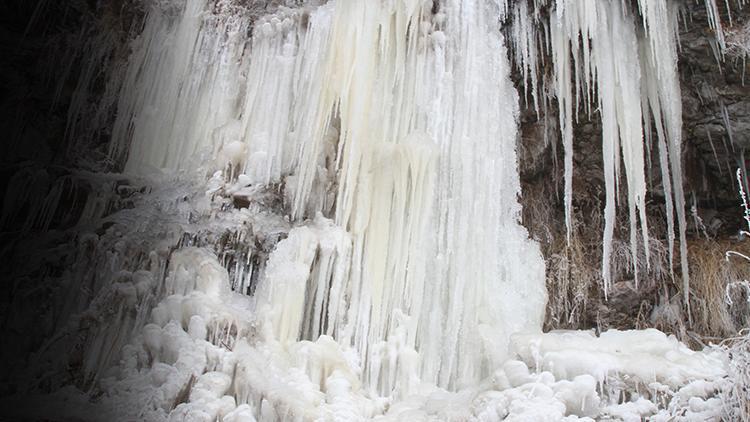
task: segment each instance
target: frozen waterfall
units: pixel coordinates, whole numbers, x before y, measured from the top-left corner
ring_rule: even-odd
[[[539,251],[519,222],[519,182],[516,167],[517,95],[510,79],[503,38],[497,31],[501,8],[481,2],[443,2],[435,15],[420,2],[338,2],[311,9],[286,9],[255,22],[250,50],[241,48],[249,23],[236,16],[205,19],[206,1],[189,0],[183,12],[173,17],[153,8],[127,70],[113,146],[119,152],[131,139],[128,169],[135,172],[148,166],[184,169],[205,164],[249,185],[283,182],[297,226],[271,257],[274,267],[260,283],[257,297],[260,315],[281,313],[269,318],[274,340],[287,344],[327,335],[358,352],[367,389],[383,394],[409,392],[407,381],[414,377],[452,388],[477,382],[507,358],[508,340],[514,331],[540,331],[545,302],[544,267]],[[304,218],[333,221],[310,231]]]
[[[70,311],[69,331],[100,313],[85,340],[84,385],[112,420],[197,421],[352,420],[591,420],[598,417],[667,420],[678,411],[697,419],[717,416],[727,373],[726,355],[712,348],[697,353],[657,330],[541,333],[546,301],[545,266],[539,246],[522,227],[517,153],[519,97],[511,77],[512,57],[539,114],[556,98],[565,154],[565,218],[571,225],[573,123],[580,110],[601,114],[606,194],[602,273],[606,292],[618,190],[626,190],[634,268],[640,243],[647,250],[645,159],[653,145],[657,149],[666,200],[670,257],[678,234],[684,282],[688,284],[681,160],[681,109],[677,61],[677,7],[669,0],[639,0],[631,9],[622,0],[344,0],[292,2],[259,15],[251,2],[227,0],[145,1],[141,25],[129,45],[127,60],[116,63],[106,90],[116,107],[108,153],[133,185],[134,205],[108,218],[113,228],[80,239],[82,255],[104,247],[90,259],[102,270],[75,274],[92,281],[92,304]],[[83,219],[101,216],[107,200],[103,194],[90,197]],[[554,78],[539,76],[547,52]],[[122,188],[110,174],[106,188]]]

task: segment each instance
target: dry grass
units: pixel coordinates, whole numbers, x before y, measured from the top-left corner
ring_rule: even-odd
[[[587,248],[578,235],[574,235],[571,239],[570,245],[566,245],[564,240],[551,247],[556,251],[547,256],[547,287],[550,293],[547,309],[547,319],[546,324],[548,328],[577,328],[585,323],[591,290],[600,284],[601,280],[599,268],[587,252]]]
[[[594,245],[590,244],[584,236],[588,231],[579,223],[573,227],[570,244],[566,243],[565,227],[554,222],[564,220],[554,201],[548,200],[555,197],[555,193],[550,191],[550,184],[542,184],[533,186],[529,186],[523,197],[523,219],[531,234],[540,244],[547,266],[547,288],[550,293],[547,306],[545,329],[568,328],[579,328],[587,324],[586,317],[589,305],[589,298],[597,295],[592,293],[600,283],[599,256],[598,249],[592,253]],[[579,217],[576,222],[583,221]]]
[[[604,225],[601,204],[595,201],[583,202],[578,198],[574,214],[571,240],[567,243],[564,225],[557,223],[563,221],[561,211],[551,199],[555,194],[549,191],[549,184],[525,192],[524,209],[524,221],[535,238],[540,242],[547,266],[547,288],[550,293],[546,311],[545,329],[572,329],[643,328],[653,326],[652,313],[658,301],[658,293],[663,286],[671,282],[667,246],[655,236],[662,228],[655,222],[651,224],[651,238],[649,244],[649,266],[640,239],[637,254],[637,270],[639,282],[635,283],[634,258],[629,241],[619,240],[627,238],[627,221],[617,221],[618,232],[612,246],[611,264],[613,283],[606,298],[603,288],[602,269],[602,229]],[[664,290],[669,298],[677,292],[671,287]]]
[[[549,184],[530,186],[524,192],[524,222],[540,245],[547,264],[547,288],[550,293],[546,312],[545,329],[625,329],[653,327],[672,334],[695,347],[718,342],[750,325],[750,283],[750,262],[735,254],[726,260],[726,252],[732,250],[750,257],[750,240],[693,238],[689,242],[688,248],[691,277],[689,315],[685,305],[679,266],[679,244],[675,244],[674,261],[670,269],[668,245],[663,237],[666,230],[661,216],[655,215],[650,219],[649,265],[647,267],[644,248],[638,248],[637,286],[628,232],[629,224],[623,215],[617,223],[611,258],[613,282],[605,299],[601,275],[602,244],[601,237],[603,224],[600,204],[578,202],[574,214],[574,223],[570,243],[566,242],[562,211],[555,201]]]
[[[748,324],[748,299],[747,290],[743,288],[743,281],[750,280],[750,263],[740,257],[727,257],[726,252],[732,250],[747,255],[750,251],[750,241],[728,241],[701,240],[692,242],[689,246],[689,259],[691,275],[691,286],[690,299],[692,322],[691,329],[701,335],[713,337],[725,337],[734,335]]]

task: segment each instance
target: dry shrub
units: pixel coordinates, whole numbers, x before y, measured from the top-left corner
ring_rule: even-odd
[[[576,197],[570,243],[566,239],[566,230],[560,202],[550,184],[527,185],[523,199],[524,223],[534,238],[539,241],[546,261],[546,283],[549,293],[544,329],[572,329],[643,328],[653,326],[650,320],[657,291],[670,279],[668,252],[664,242],[660,241],[657,235],[662,229],[657,221],[650,221],[649,264],[647,265],[643,242],[639,235],[637,253],[637,268],[639,283],[635,282],[633,253],[628,238],[629,224],[624,213],[619,213],[613,245],[610,264],[613,283],[605,297],[602,276],[602,230],[604,223],[602,212],[603,207],[596,194]]]
[[[721,397],[723,404],[723,420],[750,422],[750,329],[744,329],[738,337],[726,339],[721,346],[726,351],[729,358],[728,372],[730,381],[721,393]]]
[[[593,231],[588,229],[580,222],[584,219],[577,215],[572,229],[570,244],[566,240],[566,227],[557,222],[564,221],[559,204],[561,198],[554,200],[557,196],[551,184],[544,183],[526,186],[523,198],[523,221],[534,239],[538,241],[546,262],[546,283],[549,294],[546,313],[545,329],[578,328],[589,325],[587,318],[590,297],[597,297],[596,290],[601,281],[600,268],[601,250],[588,235]],[[597,206],[586,209],[598,210]],[[592,224],[599,226],[598,220]]]
[[[726,54],[729,58],[741,60],[743,65],[748,56],[750,56],[750,20],[741,25],[736,25],[725,30],[726,44]]]
[[[603,205],[594,185],[574,192],[573,224],[570,241],[566,242],[562,194],[556,191],[557,185],[546,180],[525,184],[522,198],[523,222],[533,238],[539,242],[546,261],[546,283],[549,294],[544,329],[590,329],[605,330],[610,328],[629,329],[656,328],[676,336],[690,345],[699,348],[711,342],[716,343],[750,324],[750,258],[746,260],[739,254],[725,258],[728,250],[750,257],[750,241],[735,237],[718,240],[701,237],[699,232],[691,232],[692,238],[688,242],[688,260],[691,277],[688,307],[685,303],[680,266],[680,244],[675,242],[672,263],[666,236],[665,207],[652,206],[649,210],[649,265],[647,265],[643,242],[638,233],[637,267],[634,271],[634,258],[629,239],[630,224],[626,212],[618,212],[611,255],[612,283],[605,297],[602,276],[602,255]]]
[[[691,276],[690,296],[691,330],[701,336],[722,338],[734,335],[741,329],[748,325],[750,314],[749,310],[747,280],[750,280],[750,262],[739,256],[727,255],[727,251],[734,251],[746,255],[750,254],[750,241],[714,240],[696,240],[689,243],[688,251]]]
[[[571,238],[570,244],[566,244],[564,236],[551,247],[554,251],[547,256],[547,288],[550,293],[547,307],[546,328],[580,328],[585,322],[591,290],[596,288],[601,282],[598,260],[592,259],[589,249],[578,234],[574,234]]]
[[[750,324],[750,263],[738,255],[727,256],[727,251],[734,251],[750,257],[750,241],[699,239],[689,241],[688,252],[691,277],[690,290],[690,314],[685,306],[679,264],[679,244],[675,245],[673,266],[670,272],[669,251],[665,241],[656,236],[660,228],[654,226],[649,243],[649,264],[639,238],[637,269],[639,283],[635,282],[633,251],[627,238],[627,223],[619,224],[620,230],[613,243],[611,260],[613,281],[605,298],[601,275],[601,243],[597,217],[591,213],[598,207],[587,207],[587,224],[582,224],[583,218],[576,216],[570,243],[566,242],[564,228],[547,223],[553,211],[547,206],[535,203],[526,217],[533,216],[532,231],[541,242],[547,266],[547,287],[550,292],[544,329],[559,329],[658,328],[696,347],[731,336]]]

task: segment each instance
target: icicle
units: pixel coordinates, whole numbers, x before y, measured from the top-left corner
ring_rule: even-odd
[[[716,149],[712,140],[711,133],[709,129],[707,129],[706,132],[709,143],[710,144],[715,161],[721,175],[723,176],[723,171],[717,154]]]
[[[677,229],[680,233],[681,265],[686,292],[689,281],[686,257],[684,194],[682,189],[681,134],[682,121],[679,82],[677,75],[677,7],[663,0],[638,2],[644,26],[642,33],[637,33],[633,19],[622,2],[614,1],[591,2],[558,0],[551,18],[551,40],[561,132],[565,151],[565,214],[568,241],[570,237],[572,197],[572,121],[585,91],[587,97],[596,91],[602,121],[603,153],[606,193],[602,272],[605,294],[611,281],[610,267],[611,248],[614,232],[615,215],[621,161],[627,183],[628,211],[630,223],[630,238],[635,276],[638,281],[637,252],[639,230],[642,238],[647,267],[649,263],[649,240],[645,207],[646,185],[645,165],[650,162],[650,124],[652,117],[656,129],[660,168],[666,197],[668,236],[671,263],[675,237],[673,214],[677,213]]]
[[[735,144],[733,134],[731,123],[727,109],[724,103],[722,101],[720,105],[721,105],[722,120],[725,129],[727,133],[727,138],[728,138],[733,151],[734,151]]]
[[[528,104],[528,95],[530,90],[533,101],[535,113],[539,116],[540,110],[540,103],[538,91],[540,90],[538,78],[539,76],[539,69],[538,56],[539,48],[537,44],[538,35],[535,25],[540,24],[536,20],[532,22],[527,1],[523,0],[518,2],[515,6],[513,12],[513,20],[511,40],[513,49],[515,53],[515,61],[521,68],[524,84],[524,99]],[[545,90],[542,86],[541,91]]]
[[[572,196],[573,132],[572,112],[573,114],[571,81],[570,46],[570,37],[563,25],[563,10],[558,9],[555,20],[551,25],[551,33],[553,60],[555,65],[556,95],[558,100],[559,120],[563,140],[564,154],[564,193],[566,236],[567,242],[570,242],[572,227]]]
[[[483,296],[502,290],[490,287],[499,280],[509,283],[521,275],[499,262],[496,254],[476,245],[496,245],[501,248],[501,239],[523,239],[525,235],[516,223],[501,223],[518,218],[516,201],[503,205],[491,203],[499,187],[506,196],[519,192],[511,135],[515,133],[516,99],[505,76],[499,84],[490,74],[508,75],[503,51],[496,51],[491,59],[466,60],[462,57],[484,57],[479,50],[502,45],[502,40],[489,35],[486,13],[500,13],[473,3],[444,2],[435,21],[440,23],[440,31],[425,20],[419,7],[385,7],[370,3],[338,5],[335,12],[325,84],[332,92],[340,125],[336,162],[339,175],[335,222],[354,235],[353,264],[346,290],[351,293],[345,316],[331,335],[354,344],[361,353],[365,380],[382,395],[399,385],[392,371],[406,349],[417,350],[422,357],[420,376],[441,385],[453,387],[482,377],[484,362],[502,361],[508,334],[518,328],[506,325],[504,315],[514,308],[506,293],[489,303]],[[517,326],[534,327],[541,323],[540,307],[545,295],[535,282],[517,291],[530,296],[523,305],[529,318]],[[537,271],[538,254],[533,247],[523,246],[518,250]],[[480,230],[476,221],[498,221],[499,232]],[[453,85],[465,91],[483,93],[481,98],[456,96]],[[395,335],[405,342],[397,360],[391,342]],[[304,156],[325,149],[312,143],[302,147]],[[477,274],[475,259],[482,259],[485,270]],[[486,309],[486,315],[474,318],[472,309]],[[443,332],[443,342],[426,333]],[[458,46],[467,52],[459,56],[452,53]],[[397,309],[405,316],[397,320],[392,316]],[[439,257],[435,266],[426,265],[435,256]],[[479,348],[466,348],[469,343],[486,345]],[[486,333],[484,327],[494,327],[495,334]],[[451,302],[441,296],[450,292]],[[490,140],[503,136],[500,144]],[[332,118],[321,116],[327,125]]]
[[[239,113],[234,107],[237,101],[239,81],[242,73],[238,67],[245,45],[244,37],[249,23],[248,19],[209,19],[203,12],[206,6],[206,0],[187,0],[181,13],[159,9],[159,5],[152,5],[147,11],[143,32],[136,41],[122,88],[118,106],[118,117],[114,127],[110,153],[116,159],[127,153],[128,159],[126,170],[133,172],[149,168],[181,169],[195,167],[222,146],[212,144],[214,132],[232,121]]]
[[[646,40],[641,41],[645,52],[641,58],[644,75],[643,93],[647,96],[650,109],[657,131],[662,182],[664,187],[667,215],[670,268],[673,261],[674,231],[673,210],[676,209],[680,242],[681,269],[686,306],[689,287],[689,269],[687,264],[686,223],[681,160],[682,138],[682,126],[681,93],[677,68],[677,42],[676,38],[677,12],[674,5],[662,0],[639,3],[643,15]]]
[[[721,17],[719,11],[716,0],[705,0],[705,5],[707,13],[709,26],[714,32],[717,44],[719,48],[719,56],[723,61],[726,44],[723,26],[721,21]],[[720,64],[718,56],[716,61]],[[730,22],[731,20],[731,11],[730,13]]]
[[[571,228],[572,188],[572,126],[574,109],[572,100],[575,94],[577,104],[583,92],[592,92],[594,80],[597,87],[599,107],[603,124],[603,148],[606,191],[604,242],[602,270],[606,293],[611,279],[609,264],[614,225],[620,159],[624,164],[627,183],[629,217],[631,224],[631,246],[634,258],[634,271],[637,279],[637,222],[640,218],[640,229],[648,262],[648,233],[645,212],[645,199],[646,189],[644,169],[644,150],[640,87],[641,71],[637,62],[626,57],[637,57],[638,43],[632,18],[624,12],[620,2],[558,1],[551,31],[562,135],[565,149],[565,199],[567,235],[569,241]],[[571,85],[572,78],[576,84],[575,91]],[[571,56],[575,62],[570,63]]]

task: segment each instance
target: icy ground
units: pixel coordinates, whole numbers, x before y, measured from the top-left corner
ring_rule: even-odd
[[[99,332],[87,338],[85,372],[94,381],[88,394],[69,386],[50,397],[40,397],[69,419],[127,421],[194,421],[353,420],[434,421],[457,420],[495,421],[624,420],[720,420],[724,408],[722,398],[733,385],[727,377],[727,351],[712,347],[698,353],[657,330],[607,331],[598,336],[588,331],[513,334],[510,358],[478,383],[449,390],[421,380],[416,371],[420,355],[397,334],[378,346],[382,360],[408,362],[393,369],[400,386],[389,395],[380,395],[362,382],[362,369],[357,351],[324,334],[314,341],[279,341],[276,331],[296,322],[280,317],[295,310],[270,307],[262,283],[250,297],[230,281],[225,253],[248,239],[283,239],[273,246],[265,271],[269,278],[294,280],[294,271],[306,272],[318,249],[332,248],[347,234],[321,216],[306,225],[293,225],[273,212],[273,193],[243,187],[241,182],[224,186],[218,176],[202,187],[179,182],[172,176],[149,182],[154,188],[136,196],[135,208],[122,210],[107,218],[113,224],[97,239],[84,239],[80,243],[95,242],[108,253],[117,247],[123,256],[141,253],[137,248],[150,248],[151,269],[132,272],[118,271],[114,282],[99,293],[89,308],[63,331],[76,332],[94,318]],[[133,226],[134,214],[160,213],[161,219],[126,233],[119,230]],[[237,209],[232,205],[239,196],[248,201],[249,208]],[[305,293],[291,288],[282,292],[292,305],[292,296]],[[38,408],[14,409],[26,417],[34,416]],[[188,238],[202,239],[202,247],[189,246]],[[227,233],[238,240],[225,241]],[[114,269],[123,263],[109,262]]]

